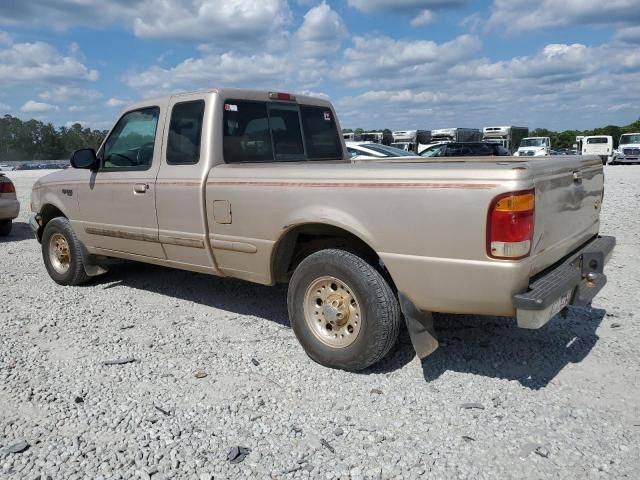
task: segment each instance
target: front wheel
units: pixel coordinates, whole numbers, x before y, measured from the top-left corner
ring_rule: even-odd
[[[85,260],[82,245],[77,238],[69,221],[63,217],[53,219],[46,224],[42,236],[42,253],[45,266],[51,278],[60,285],[79,285],[87,282],[90,278],[86,273],[84,267]]]
[[[362,258],[352,253],[337,249],[325,249],[310,255],[299,264],[292,277],[288,292],[288,307],[290,320],[295,334],[308,355],[316,362],[327,367],[355,371],[365,369],[383,358],[396,342],[401,322],[400,308],[395,294],[380,272]]]

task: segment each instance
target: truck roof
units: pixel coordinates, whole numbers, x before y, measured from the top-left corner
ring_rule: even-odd
[[[175,98],[191,96],[201,94],[199,95],[217,94],[226,98],[233,98],[260,101],[273,101],[278,99],[270,98],[270,94],[286,93],[276,89],[270,90],[240,89],[233,88],[213,88],[209,89],[202,89],[186,92],[180,92],[147,98],[130,104],[125,107],[126,110],[156,103],[166,102],[170,99]],[[331,106],[330,101],[326,99],[293,93],[285,92],[294,97],[293,103],[301,103],[322,106]]]

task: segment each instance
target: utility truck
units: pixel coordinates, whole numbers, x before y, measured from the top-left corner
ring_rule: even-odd
[[[523,138],[518,149],[514,154],[514,156],[546,156],[550,155],[551,149],[551,141],[549,137],[527,137]]]
[[[393,142],[391,146],[410,152],[418,154],[428,147],[431,142],[431,131],[427,130],[402,130],[402,131],[393,131]]]
[[[483,130],[483,141],[491,143],[498,143],[508,150],[511,155],[518,149],[523,138],[527,137],[529,133],[529,129],[527,127],[507,126],[502,126],[498,127],[485,127]]]
[[[477,142],[482,140],[482,133],[479,129],[471,128],[445,128],[441,129],[435,129],[431,131],[431,143],[454,142]]]
[[[640,163],[640,133],[627,133],[620,136],[618,148],[615,152],[611,162],[611,164],[621,164],[625,163],[629,164],[636,163]]]

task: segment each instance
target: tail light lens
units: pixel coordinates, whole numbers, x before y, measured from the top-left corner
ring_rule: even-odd
[[[501,259],[518,259],[526,257],[530,254],[534,228],[535,192],[532,188],[531,190],[512,192],[500,195],[493,200],[490,206],[487,225],[487,252],[490,257]]]
[[[15,193],[15,189],[14,184],[10,181],[0,181],[0,193]]]

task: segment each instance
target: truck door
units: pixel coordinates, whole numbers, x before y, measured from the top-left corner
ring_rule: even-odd
[[[79,198],[81,226],[87,245],[101,249],[159,258],[166,257],[158,240],[158,228],[155,201],[155,185],[159,164],[162,136],[156,132],[162,129],[160,120],[164,109],[164,105],[150,105],[126,112],[120,119],[97,154],[100,161],[98,172],[92,172],[87,182],[79,186]]]
[[[206,208],[204,198],[204,189],[209,169],[208,162],[207,142],[203,140],[212,129],[212,123],[207,112],[207,102],[202,94],[173,97],[169,102],[167,126],[164,133],[164,139],[159,172],[156,187],[156,204],[158,215],[159,239],[169,260],[194,267],[198,270],[214,268],[206,244],[208,240],[207,229]]]

